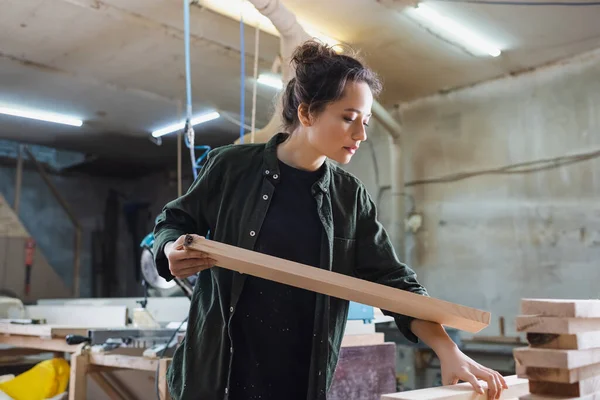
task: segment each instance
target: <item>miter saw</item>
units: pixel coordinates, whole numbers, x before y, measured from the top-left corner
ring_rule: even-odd
[[[141,254],[140,265],[146,294],[152,297],[166,297],[179,296],[182,290],[186,296],[191,299],[197,276],[195,275],[185,279],[174,278],[169,282],[159,275],[154,260],[153,250],[154,238],[154,234],[151,232],[143,239],[140,245],[142,249]]]

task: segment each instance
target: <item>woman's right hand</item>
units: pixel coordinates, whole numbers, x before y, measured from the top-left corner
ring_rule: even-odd
[[[184,246],[184,242],[186,235],[182,235],[174,242],[170,242],[165,245],[164,251],[169,263],[169,268],[172,275],[178,278],[184,279],[206,269],[210,268],[216,264],[215,260],[211,259],[209,254]],[[202,240],[203,237],[196,235],[192,235],[195,240]]]

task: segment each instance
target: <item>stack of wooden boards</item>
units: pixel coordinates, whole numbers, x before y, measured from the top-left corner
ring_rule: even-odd
[[[596,400],[600,399],[600,300],[565,300],[543,299],[523,299],[521,303],[521,315],[516,318],[516,330],[527,334],[528,347],[514,349],[514,355],[518,376],[529,380],[529,395],[519,398],[532,400],[553,399],[583,399]]]

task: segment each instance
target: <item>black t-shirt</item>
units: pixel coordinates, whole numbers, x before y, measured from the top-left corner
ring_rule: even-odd
[[[235,400],[306,399],[309,379],[309,371],[312,346],[316,293],[252,276],[247,276],[231,325],[233,345],[234,343],[230,388],[230,399]],[[317,207],[311,188],[321,175],[322,171],[305,171],[296,169],[280,162],[280,180],[276,187],[266,216],[257,239],[255,251],[319,268],[323,227],[317,212]]]

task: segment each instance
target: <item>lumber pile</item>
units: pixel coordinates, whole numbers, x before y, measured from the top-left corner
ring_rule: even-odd
[[[529,380],[529,395],[519,398],[528,400],[559,399],[579,399],[600,400],[600,300],[523,299],[521,303],[521,315],[517,316],[516,325],[517,331],[526,333],[528,346],[514,350],[518,376]]]

